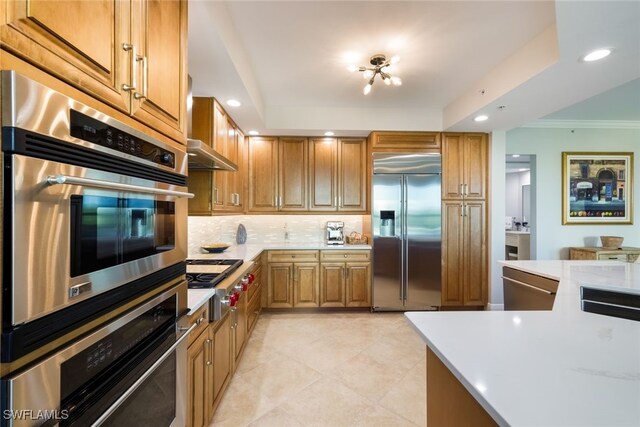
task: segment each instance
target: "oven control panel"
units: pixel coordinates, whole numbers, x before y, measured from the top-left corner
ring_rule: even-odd
[[[165,166],[175,168],[175,161],[174,154],[170,151],[161,148],[138,137],[132,135],[119,129],[74,110],[70,110],[70,130],[71,136],[121,152]]]

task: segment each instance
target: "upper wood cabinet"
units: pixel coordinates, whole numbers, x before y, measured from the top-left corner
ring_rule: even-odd
[[[81,1],[44,1],[26,0],[6,2],[6,18],[0,30],[0,37],[3,48],[103,102],[132,116],[139,121],[182,143],[186,141],[186,78],[187,0],[103,0]]]
[[[303,211],[307,209],[307,180],[308,174],[307,139],[291,137],[250,137],[249,142],[249,212]]]
[[[411,151],[415,152],[422,151],[439,151],[441,147],[440,133],[436,132],[400,132],[374,131],[369,136],[370,143],[372,151]]]
[[[244,175],[247,167],[245,161],[245,141],[244,134],[234,124],[221,106],[212,97],[194,97],[192,108],[192,138],[201,140],[239,166],[237,172],[225,171],[212,171],[192,170],[189,174],[189,188],[196,196],[189,200],[189,214],[194,215],[210,215],[220,212],[243,212],[245,206],[244,187]]]
[[[443,165],[442,180],[442,199],[485,199],[487,184],[488,149],[487,134],[453,133],[444,133],[443,137],[442,156]]]
[[[339,211],[362,212],[367,211],[367,147],[365,139],[354,139],[346,138],[342,139],[321,138],[309,140],[310,200],[309,209],[313,211]]]

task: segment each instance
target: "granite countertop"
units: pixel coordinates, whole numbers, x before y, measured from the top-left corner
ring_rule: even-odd
[[[613,261],[503,261],[503,265],[558,280],[559,286],[553,309],[549,311],[433,312],[413,312],[405,315],[427,344],[499,425],[558,426],[640,426],[640,322],[583,312],[580,307],[580,285],[587,284],[594,287],[640,294],[640,265]]]
[[[320,242],[304,242],[300,243],[290,242],[276,243],[232,245],[222,253],[207,253],[189,254],[188,259],[241,259],[245,262],[241,267],[228,278],[221,282],[217,287],[228,287],[236,282],[253,264],[247,264],[254,259],[265,250],[367,250],[371,249],[371,245],[330,245]],[[216,289],[188,289],[188,305],[191,314],[205,303],[214,295]]]

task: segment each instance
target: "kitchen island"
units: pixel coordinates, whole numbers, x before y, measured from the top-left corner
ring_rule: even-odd
[[[450,372],[494,423],[499,425],[530,426],[640,426],[640,322],[583,312],[580,303],[580,285],[589,285],[598,288],[640,294],[640,265],[613,261],[513,261],[502,265],[560,281],[552,311],[430,312],[407,313],[406,317],[425,341],[428,349]],[[428,368],[427,387],[428,397],[430,380]],[[427,420],[431,419],[428,405]]]

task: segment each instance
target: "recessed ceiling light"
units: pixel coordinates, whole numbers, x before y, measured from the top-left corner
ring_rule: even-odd
[[[528,171],[530,169],[524,168],[520,168],[519,171],[524,172],[524,171]]]
[[[517,158],[521,156],[518,154],[513,154],[512,156],[513,158]]]
[[[255,130],[251,130],[247,133],[250,135],[254,136],[259,135],[259,132]]]
[[[479,115],[472,119],[476,122],[482,122],[487,120],[488,118],[488,116],[486,115]]]
[[[233,99],[228,99],[230,100],[227,100],[226,104],[231,107],[239,107],[241,106],[241,102],[237,100]]]
[[[331,131],[328,131],[323,134],[326,136],[334,136],[335,134],[335,133]]]
[[[603,49],[598,49],[590,52],[581,58],[585,62],[591,62],[599,60],[604,58],[608,56],[612,53],[612,49],[610,48],[601,48]]]

